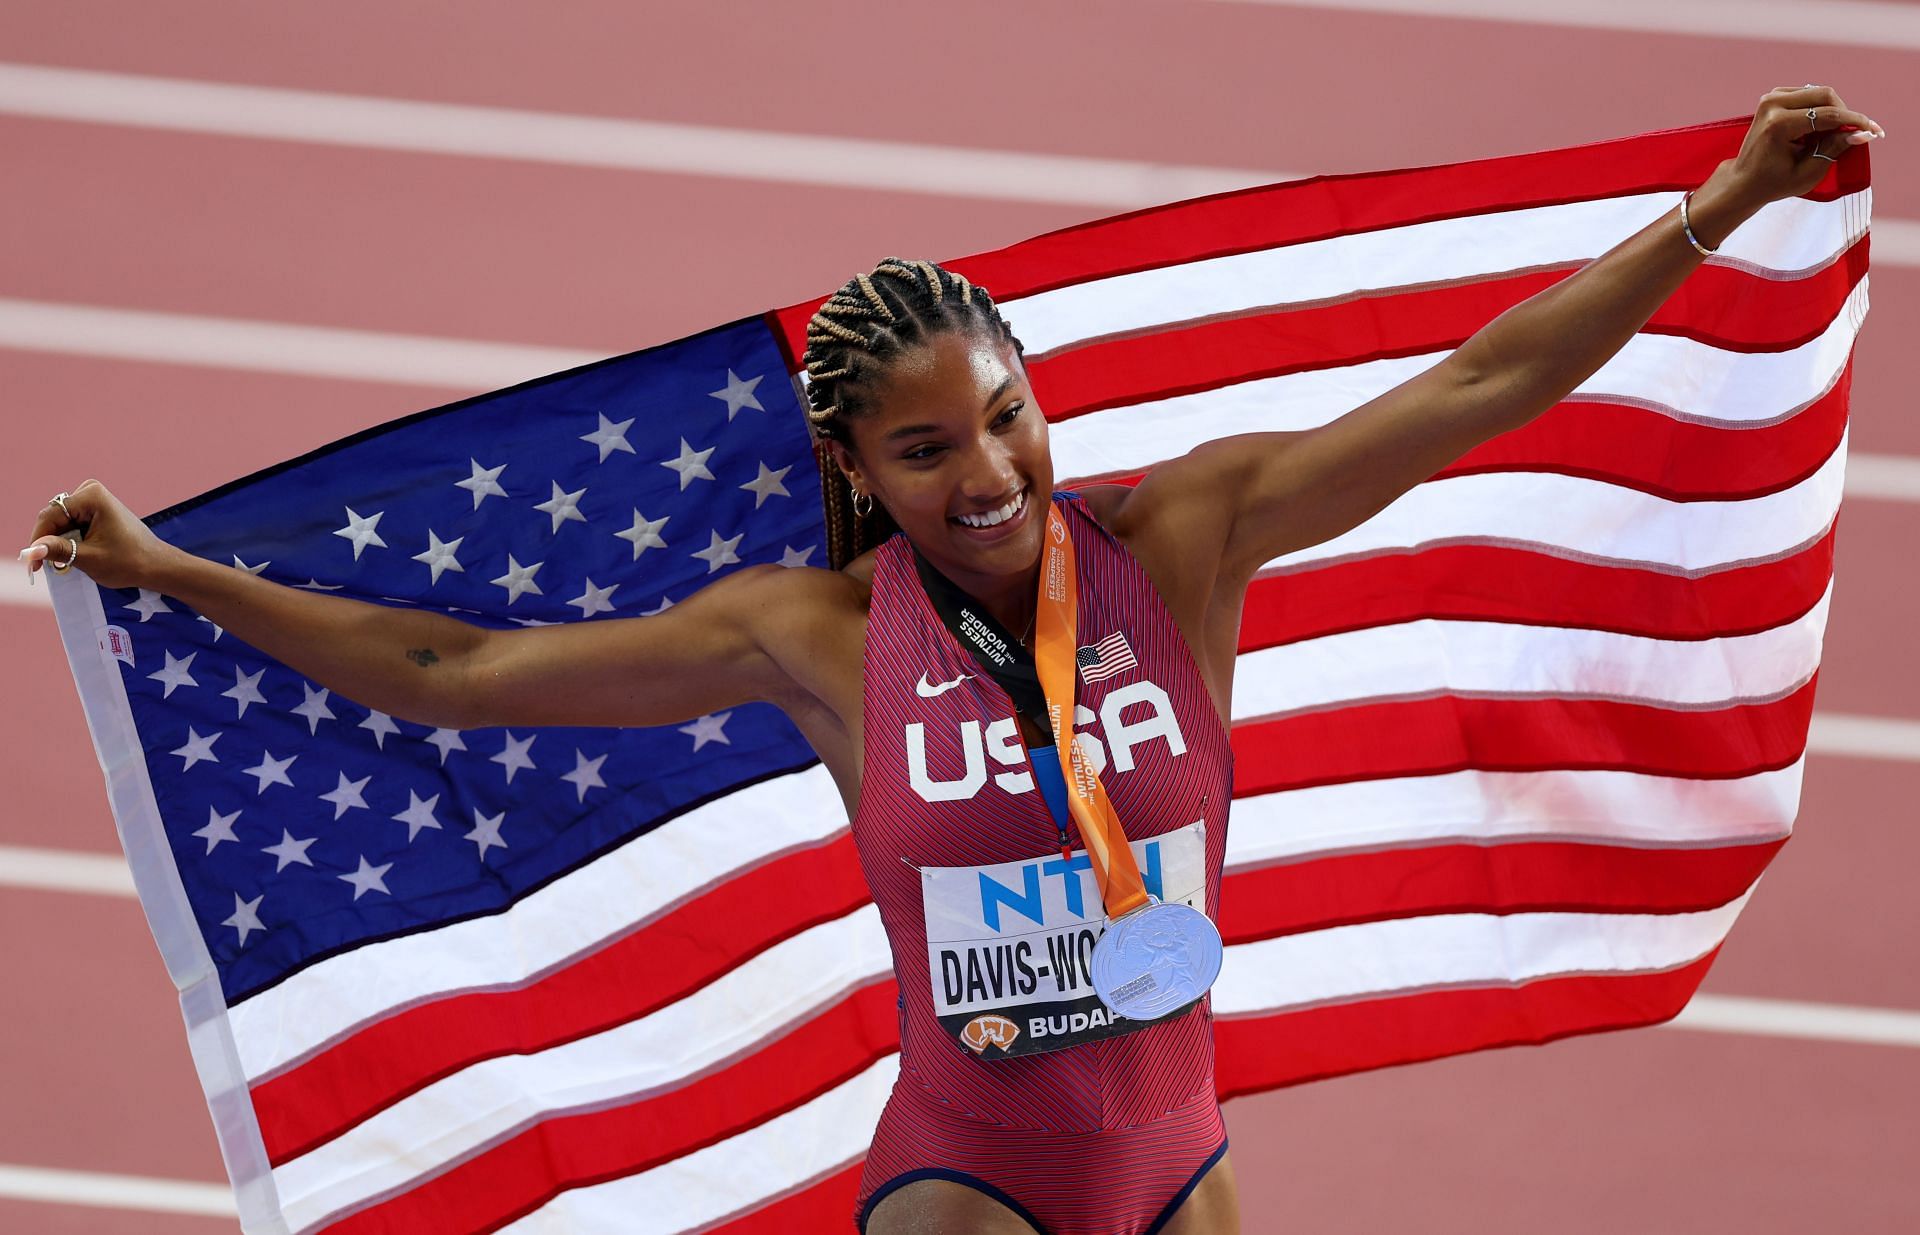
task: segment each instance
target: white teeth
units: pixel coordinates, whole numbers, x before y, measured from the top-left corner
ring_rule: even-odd
[[[1024,488],[1015,498],[998,510],[984,514],[956,516],[957,520],[970,527],[983,528],[992,527],[1004,522],[1019,513],[1025,502]]]

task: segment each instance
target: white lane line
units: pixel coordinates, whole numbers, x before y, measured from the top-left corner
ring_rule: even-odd
[[[1920,457],[1854,453],[1847,461],[1844,493],[1850,497],[1900,501],[1920,501]]]
[[[522,345],[40,301],[0,298],[0,346],[57,353],[478,391],[504,386],[602,358],[602,353],[531,345]]]
[[[0,114],[268,139],[644,171],[980,198],[1128,209],[1290,178],[1288,173],[1019,152],[624,119],[250,86],[0,62]]]
[[[0,1164],[0,1198],[59,1204],[217,1217],[238,1216],[231,1189],[226,1183],[206,1183],[137,1176]]]
[[[1812,718],[1807,747],[1809,753],[1902,761],[1920,761],[1920,721],[1878,716],[1816,712]]]
[[[1743,39],[1781,42],[1799,46],[1820,44],[1877,48],[1920,49],[1920,9],[1870,0],[1688,0],[1684,5],[1667,0],[1475,0],[1235,0],[1269,6],[1491,21],[1662,34],[1700,35],[1718,40]]]
[[[0,845],[0,886],[129,897],[136,895],[126,859],[122,856],[68,850]]]
[[[1826,1041],[1910,1047],[1920,1047],[1920,1012],[1897,1009],[1827,1004],[1736,996],[1697,994],[1677,1018],[1666,1025],[1671,1028]]]
[[[1304,172],[1199,166],[794,134],[763,130],[677,124],[261,87],[0,62],[0,114],[277,140],[862,189],[880,189],[979,199],[1033,202],[1123,210],[1297,178]],[[1888,220],[1875,223],[1875,265],[1920,266],[1920,221]]]

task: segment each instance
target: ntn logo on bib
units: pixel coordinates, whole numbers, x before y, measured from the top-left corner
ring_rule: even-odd
[[[928,975],[936,1017],[965,1047],[988,1058],[1035,1053],[1128,1032],[1152,1023],[1115,1018],[1095,993],[1092,978],[1092,951],[1105,927],[1105,913],[1085,850],[1053,856],[974,867],[931,867],[921,870],[927,937]],[[1205,913],[1206,841],[1204,820],[1131,845],[1148,891],[1163,900],[1183,902]],[[1010,1021],[1020,1032],[1009,1036],[1000,1020]]]

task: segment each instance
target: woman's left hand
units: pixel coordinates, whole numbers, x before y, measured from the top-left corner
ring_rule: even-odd
[[[1739,152],[1715,173],[1728,193],[1754,209],[1774,201],[1809,193],[1824,177],[1828,169],[1855,147],[1884,136],[1884,130],[1866,114],[1848,108],[1839,95],[1828,86],[1779,87],[1763,95]]]

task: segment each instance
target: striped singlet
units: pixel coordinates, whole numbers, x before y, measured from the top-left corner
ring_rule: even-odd
[[[1212,1031],[1207,1003],[1117,1036],[1011,1057],[968,1049],[936,1006],[942,967],[930,957],[925,868],[969,868],[1060,859],[1059,831],[1035,773],[1042,773],[1020,742],[1013,702],[944,626],[921,587],[908,543],[898,534],[876,552],[864,661],[864,774],[853,835],[887,933],[901,990],[900,1072],[869,1152],[859,1196],[858,1223],[892,1190],[923,1178],[946,1178],[986,1192],[1051,1235],[1156,1231],[1226,1149],[1214,1083]],[[1216,919],[1232,775],[1229,741],[1185,640],[1143,569],[1071,493],[1057,494],[1076,552],[1079,619],[1076,641],[1102,662],[1076,674],[1076,725],[1131,840],[1172,846],[1184,829],[1194,894]],[[1020,866],[995,875],[1013,890],[991,908],[1004,929],[1031,928],[1032,902],[1020,900]],[[1098,913],[1098,893],[1089,873],[1073,897]],[[986,876],[962,869],[955,887],[986,886]]]

